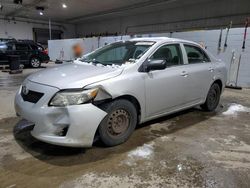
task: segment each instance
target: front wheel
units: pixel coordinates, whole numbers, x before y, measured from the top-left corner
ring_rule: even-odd
[[[205,110],[206,111],[210,111],[208,112],[214,111],[217,107],[219,103],[220,99],[221,91],[220,86],[216,83],[214,83],[210,88],[209,93],[208,91],[207,97],[205,103],[201,105],[201,108]]]
[[[34,57],[32,57],[30,61],[30,65],[32,68],[36,68],[40,67],[41,63],[41,62],[38,58]]]
[[[121,99],[119,99],[107,104],[102,105],[101,108],[108,113],[105,118],[104,118],[100,124],[98,129],[100,137],[103,143],[107,146],[113,146],[118,145],[126,141],[130,136],[134,130],[136,126],[137,122],[137,111],[135,107],[132,103],[127,100]]]

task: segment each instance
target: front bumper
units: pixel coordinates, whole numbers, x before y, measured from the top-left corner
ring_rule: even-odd
[[[81,105],[75,105],[64,107],[52,107],[48,106],[48,102],[55,93],[60,91],[56,88],[39,84],[28,81],[26,81],[25,85],[29,90],[38,91],[42,91],[46,94],[36,103],[31,103],[23,100],[21,93],[21,87],[16,95],[15,100],[15,105],[16,113],[20,115],[21,117],[35,123],[34,129],[31,131],[32,137],[33,136],[39,140],[49,143],[57,145],[75,147],[88,147],[92,146],[95,134],[98,127],[100,123],[107,113],[90,103]],[[65,134],[61,134],[66,130]]]

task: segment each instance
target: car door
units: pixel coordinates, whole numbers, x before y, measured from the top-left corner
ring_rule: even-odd
[[[184,92],[187,88],[186,86],[188,78],[185,69],[185,65],[184,65],[182,52],[179,44],[166,44],[157,49],[149,59],[149,64],[151,60],[166,60],[167,64],[167,68],[163,70],[157,70],[146,73],[145,78],[145,84],[146,114],[148,119],[153,118],[153,117],[179,109],[187,102],[185,97]]]
[[[189,105],[200,103],[206,96],[213,78],[213,73],[214,69],[213,67],[213,63],[211,62],[209,57],[201,47],[191,44],[183,44],[184,50],[185,59],[186,59],[188,63],[186,66],[186,70],[188,74],[189,80],[188,85],[188,89],[185,93],[185,97],[189,100]]]
[[[15,44],[16,50],[16,55],[19,55],[20,57],[20,63],[27,64],[29,61],[29,55],[30,49],[29,45],[22,43],[17,43]]]

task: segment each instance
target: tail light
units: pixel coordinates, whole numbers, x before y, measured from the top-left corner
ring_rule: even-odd
[[[42,51],[44,54],[48,55],[48,49],[46,49]]]

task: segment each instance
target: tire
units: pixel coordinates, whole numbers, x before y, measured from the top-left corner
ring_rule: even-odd
[[[220,99],[221,91],[220,86],[216,83],[214,83],[210,88],[208,93],[207,96],[205,103],[201,105],[201,108],[206,111],[210,112],[214,111],[217,107],[219,103]]]
[[[108,113],[104,119],[103,119],[98,128],[98,131],[101,139],[103,143],[107,146],[113,146],[118,145],[128,140],[135,128],[137,123],[137,111],[135,107],[132,103],[127,100],[121,99],[119,99],[103,105],[99,107]]]
[[[39,68],[41,66],[41,62],[39,58],[35,57],[32,57],[30,60],[30,66],[33,68]]]

